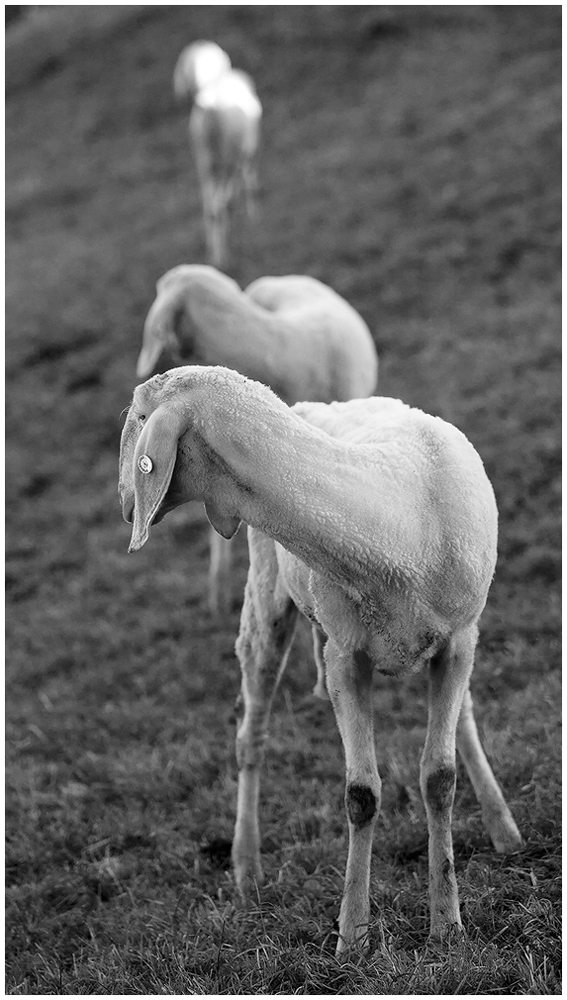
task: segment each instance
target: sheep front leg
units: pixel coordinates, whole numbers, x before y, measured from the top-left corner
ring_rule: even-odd
[[[232,539],[226,539],[217,533],[212,527],[209,534],[210,547],[209,582],[209,608],[214,618],[221,618],[226,616],[230,613],[232,604],[231,569],[232,561]]]
[[[294,633],[298,612],[279,579],[274,544],[268,537],[249,529],[250,564],[236,649],[242,672],[242,696],[244,715],[237,732],[236,751],[239,772],[238,785],[237,814],[232,853],[236,882],[241,895],[245,896],[254,885],[262,882],[263,876],[260,858],[260,839],[258,815],[260,773],[270,711],[276,688],[285,668]]]
[[[317,677],[315,686],[313,690],[313,694],[323,700],[329,700],[325,684],[325,672],[324,649],[326,637],[316,625],[312,625],[312,629],[313,647],[317,673]]]
[[[427,816],[429,839],[430,934],[433,939],[444,939],[455,928],[461,927],[457,885],[455,876],[451,824],[456,778],[455,744],[457,723],[463,698],[473,665],[477,631],[475,627],[451,638],[447,645],[431,660],[430,669],[428,726],[425,744],[421,760],[420,785]]]
[[[352,654],[343,652],[334,641],[329,639],[325,648],[327,688],[335,713],[345,752],[346,776],[345,801],[349,833],[349,845],[343,897],[340,910],[337,955],[353,946],[360,948],[367,944],[369,916],[369,890],[372,842],[374,825],[380,808],[381,784],[376,763],[373,729],[372,687],[373,665],[366,653],[359,651]]]
[[[503,853],[518,850],[522,844],[522,838],[486,757],[480,742],[474,717],[471,693],[467,687],[463,700],[457,728],[457,748],[466,768],[482,810],[483,819],[496,850]]]

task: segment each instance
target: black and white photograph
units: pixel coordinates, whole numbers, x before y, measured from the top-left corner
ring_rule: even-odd
[[[5,5],[5,995],[561,995],[561,245],[562,5],[115,5]]]

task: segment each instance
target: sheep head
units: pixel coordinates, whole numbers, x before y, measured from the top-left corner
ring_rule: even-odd
[[[232,537],[240,523],[240,517],[227,507],[218,480],[218,474],[202,436],[195,430],[190,382],[180,383],[179,372],[197,370],[188,368],[174,370],[154,377],[136,388],[121,436],[119,467],[119,489],[124,519],[133,525],[129,552],[139,550],[148,539],[150,527],[160,521],[171,510],[192,499],[203,501],[210,522],[217,532],[227,538]],[[172,375],[176,375],[175,386],[171,387]]]
[[[218,79],[231,69],[231,60],[225,51],[220,48],[216,43],[208,41],[197,41],[183,49],[176,63],[173,79],[173,86],[175,97],[181,102],[190,102],[203,87]]]
[[[242,290],[236,281],[210,265],[196,264],[178,265],[164,273],[156,282],[156,297],[147,315],[144,325],[142,344],[136,367],[136,376],[141,379],[148,379],[155,371],[162,353],[167,349],[174,360],[193,353],[193,342],[196,331],[195,323],[205,331],[214,320],[207,311],[203,313],[202,304],[203,298],[210,308],[225,310],[235,296],[242,297]],[[196,320],[190,307],[191,301],[196,302]]]
[[[156,297],[149,311],[144,324],[142,347],[136,364],[136,374],[138,378],[145,379],[152,375],[164,350],[168,349],[174,358],[179,353],[178,327],[181,314],[185,311],[182,302],[178,297],[179,293],[194,280],[195,273],[199,274],[200,268],[189,265],[178,265],[161,276],[156,283]]]

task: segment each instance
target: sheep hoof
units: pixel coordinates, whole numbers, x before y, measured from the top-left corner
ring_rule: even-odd
[[[238,893],[242,902],[245,902],[258,897],[258,893],[261,886],[263,884],[264,878],[262,870],[259,868],[254,874],[241,874],[236,877],[236,882]]]
[[[448,947],[461,941],[465,938],[465,933],[461,923],[452,923],[443,925],[431,930],[427,942],[428,947],[433,949],[445,951]]]
[[[501,854],[514,853],[522,849],[523,843],[522,837],[507,805],[503,801],[499,810],[486,810],[483,816],[484,822],[496,851]]]
[[[350,940],[345,940],[345,938],[339,935],[335,953],[335,957],[340,961],[352,961],[358,956],[368,956],[372,951],[368,929],[364,933],[360,933]]]

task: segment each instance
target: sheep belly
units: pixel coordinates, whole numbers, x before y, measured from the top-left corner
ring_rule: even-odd
[[[317,622],[313,597],[310,590],[310,578],[312,571],[302,560],[295,556],[279,544],[275,542],[275,547],[279,572],[289,595],[300,612],[313,623]]]
[[[369,602],[352,587],[349,592],[315,571],[276,542],[276,552],[279,571],[287,592],[300,612],[313,623],[317,623],[327,635],[338,641],[343,649],[364,650],[369,655],[378,671],[391,676],[406,676],[417,672],[439,649],[448,637],[449,630],[446,623],[441,621],[428,609],[417,609],[411,601],[399,595],[385,595],[380,603]]]

